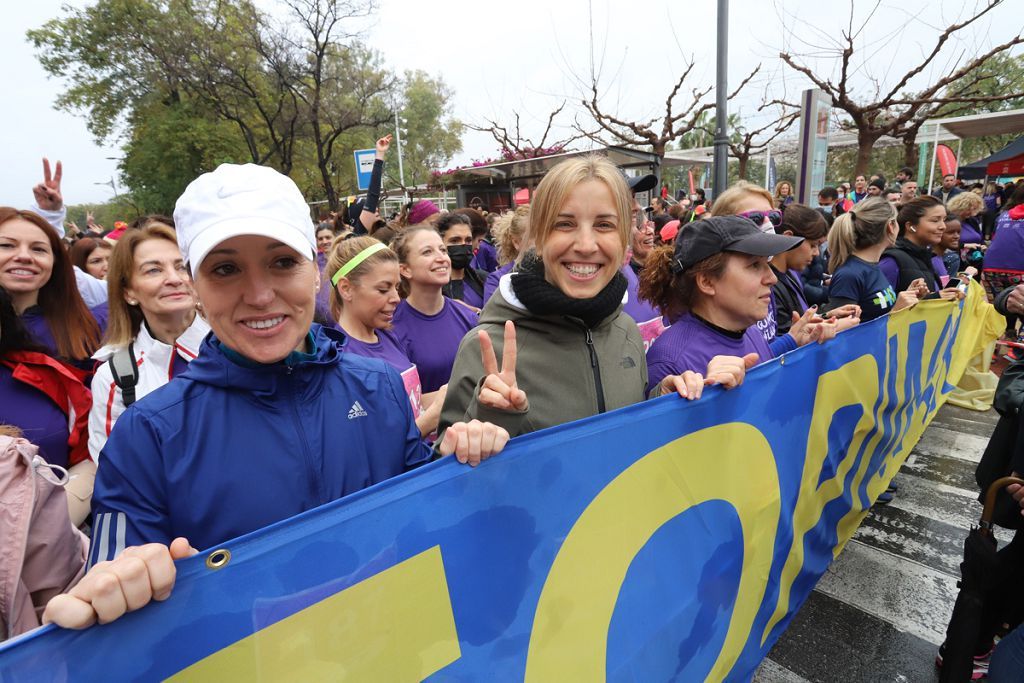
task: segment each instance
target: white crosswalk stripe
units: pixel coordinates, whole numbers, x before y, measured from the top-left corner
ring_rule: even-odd
[[[899,489],[889,506],[875,506],[838,559],[831,566],[753,679],[758,683],[792,683],[823,681],[938,681],[933,656],[941,643],[956,595],[963,541],[971,525],[976,525],[981,513],[974,473],[998,417],[992,410],[982,414],[946,405],[941,409],[896,477]],[[1000,529],[996,534],[1002,546],[1013,535]]]

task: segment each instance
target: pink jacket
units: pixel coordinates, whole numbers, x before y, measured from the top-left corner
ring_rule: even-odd
[[[84,574],[88,550],[88,539],[71,525],[64,486],[66,474],[62,468],[51,467],[38,454],[38,448],[24,439],[0,435],[0,575],[0,641],[25,632],[39,626],[43,609],[50,598],[67,591],[79,581]]]

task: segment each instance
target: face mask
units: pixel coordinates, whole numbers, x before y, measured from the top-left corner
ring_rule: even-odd
[[[452,245],[447,247],[447,251],[451,261],[451,268],[459,270],[468,268],[473,257],[472,245]]]

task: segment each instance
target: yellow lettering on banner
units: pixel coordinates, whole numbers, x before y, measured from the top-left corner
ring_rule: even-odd
[[[259,631],[201,660],[172,677],[171,681],[278,680],[326,681],[331,680],[386,681],[390,683],[420,681],[458,659],[461,655],[440,548],[435,546]]]
[[[780,579],[780,588],[775,610],[762,635],[762,645],[767,641],[773,628],[788,614],[791,588],[804,564],[804,535],[817,525],[827,504],[845,494],[844,484],[855,458],[875,424],[875,417],[871,412],[878,395],[877,364],[873,356],[865,355],[835,370],[823,374],[818,380],[799,495],[793,517],[793,536]],[[828,452],[828,433],[834,414],[846,406],[862,405],[863,412],[856,426],[852,441],[839,464],[833,477],[818,485]],[[874,451],[881,437],[881,431],[875,431],[865,455]],[[864,457],[853,490],[863,477],[870,458]]]
[[[762,600],[771,563],[780,508],[778,475],[771,447],[760,432],[748,424],[730,423],[711,427],[672,441],[639,459],[607,485],[580,516],[560,548],[542,590],[535,615],[527,656],[526,681],[542,682],[572,680],[605,681],[608,632],[619,592],[633,558],[663,525],[694,506],[707,501],[723,500],[734,505],[742,527],[744,545],[742,572],[726,638],[709,678],[720,680],[727,675],[741,653]]]

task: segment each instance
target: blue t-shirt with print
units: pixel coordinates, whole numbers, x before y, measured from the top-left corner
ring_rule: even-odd
[[[831,306],[854,302],[862,308],[861,320],[865,322],[890,312],[896,300],[896,294],[892,286],[877,265],[852,255],[832,276],[829,292]]]

